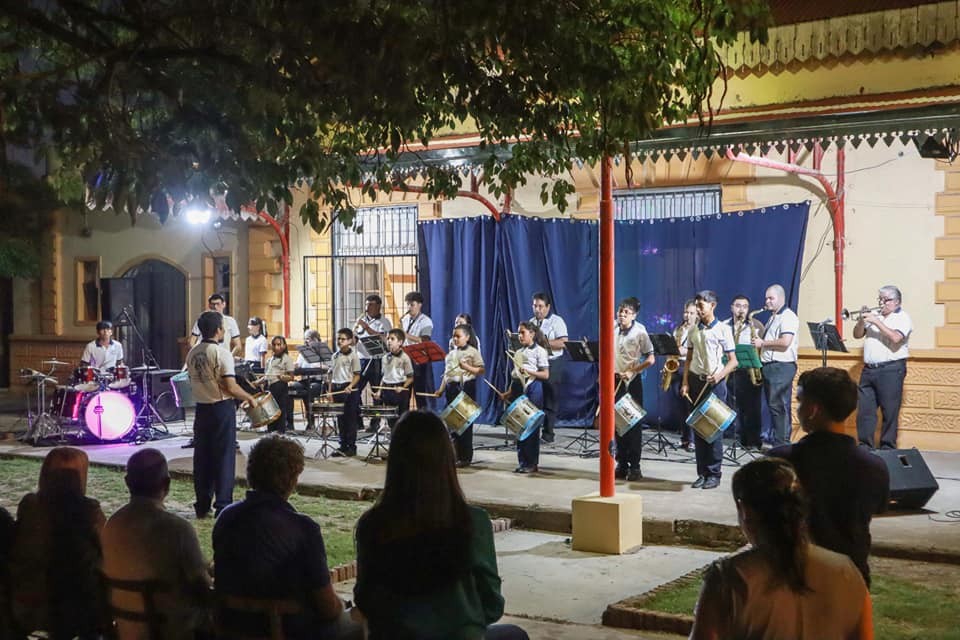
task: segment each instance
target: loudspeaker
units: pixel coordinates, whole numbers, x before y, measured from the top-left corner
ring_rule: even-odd
[[[940,487],[916,447],[911,449],[890,449],[874,451],[886,464],[889,473],[890,483],[890,507],[896,509],[921,509]]]
[[[177,406],[170,381],[171,377],[181,372],[178,370],[161,369],[148,372],[151,399],[158,413],[164,421],[185,421],[185,410]]]
[[[133,278],[101,278],[100,282],[101,292],[101,319],[113,322],[115,326],[122,326],[126,324],[121,317],[121,313],[125,307],[133,308],[135,299]]]

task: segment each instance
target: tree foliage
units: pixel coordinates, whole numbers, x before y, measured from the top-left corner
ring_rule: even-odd
[[[165,219],[168,204],[224,192],[231,208],[252,201],[276,214],[277,205],[292,202],[291,185],[306,184],[314,198],[299,214],[318,230],[330,222],[324,210],[335,210],[347,225],[351,219],[350,186],[372,193],[379,186],[400,184],[395,169],[399,156],[465,123],[479,133],[484,181],[498,194],[525,181],[530,174],[557,175],[567,170],[574,157],[589,162],[646,136],[665,123],[680,122],[703,112],[720,69],[714,46],[731,41],[740,29],[762,37],[768,16],[763,0],[524,0],[520,2],[469,2],[453,0],[341,0],[319,3],[285,0],[0,0],[0,104],[5,140],[56,154],[49,178],[65,199],[80,200],[86,187],[100,206],[110,200],[118,211],[152,210]],[[425,185],[431,195],[450,195],[462,185],[455,168],[432,165],[424,168]],[[562,207],[566,191],[544,184],[543,193]]]

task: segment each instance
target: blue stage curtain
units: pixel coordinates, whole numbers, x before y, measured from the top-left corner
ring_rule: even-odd
[[[507,216],[499,224],[487,217],[424,222],[420,226],[420,280],[436,330],[437,341],[446,349],[446,337],[457,313],[467,310],[474,318],[487,367],[487,379],[504,389],[510,366],[504,353],[504,333],[532,315],[531,296],[535,291],[546,291],[554,300],[553,310],[566,320],[570,339],[598,338],[598,225],[592,222]],[[788,306],[797,309],[801,263],[810,203],[797,203],[695,219],[616,223],[616,297],[636,296],[641,302],[640,318],[650,333],[668,332],[682,320],[683,303],[701,289],[712,289],[719,295],[718,318],[728,318],[730,299],[741,292],[749,297],[754,308],[762,306],[765,287],[776,282],[785,286]],[[592,421],[596,405],[597,366],[567,362],[559,418],[562,425],[582,425]],[[644,403],[650,423],[663,416],[658,363],[644,378]],[[501,409],[485,384],[480,384],[478,401],[484,409],[481,422],[493,422]],[[615,317],[604,320],[605,330],[612,330]]]

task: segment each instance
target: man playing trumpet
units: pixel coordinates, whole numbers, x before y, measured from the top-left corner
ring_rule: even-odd
[[[619,303],[615,333],[615,355],[616,401],[628,392],[639,407],[643,407],[642,371],[655,363],[654,348],[644,325],[636,321],[639,303],[636,297],[628,297]],[[617,466],[615,472],[615,478],[636,481],[643,477],[640,468],[642,440],[642,430],[638,424],[623,435],[615,434]]]

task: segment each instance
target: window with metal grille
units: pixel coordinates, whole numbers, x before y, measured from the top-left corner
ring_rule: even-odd
[[[721,189],[719,185],[701,185],[693,187],[684,187],[630,190],[614,194],[615,220],[636,220],[640,221],[682,218],[692,218],[716,214],[722,212]]]

